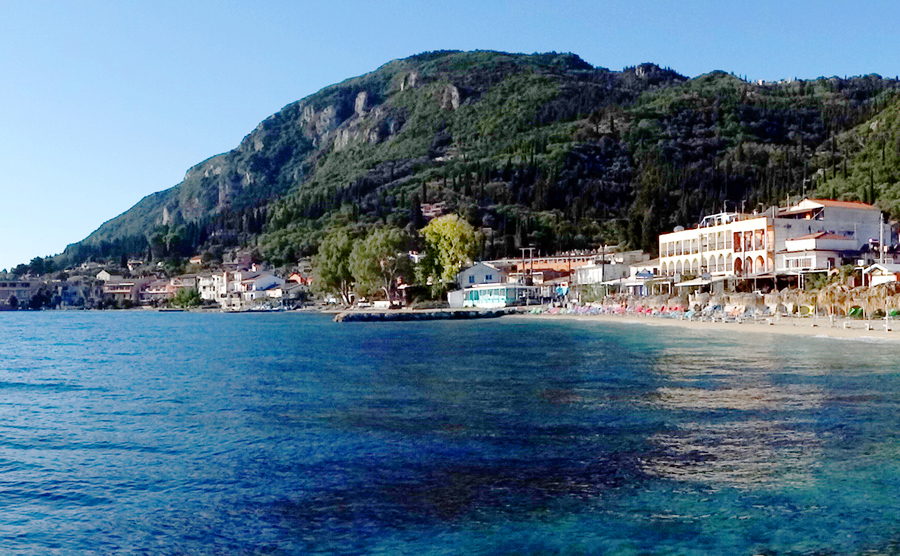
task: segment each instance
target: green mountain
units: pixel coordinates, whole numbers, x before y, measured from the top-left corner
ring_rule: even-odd
[[[853,158],[845,185],[838,184],[831,167],[851,154],[852,137],[862,137],[870,118],[897,113],[898,81],[875,76],[754,84],[720,71],[691,79],[647,63],[617,72],[593,67],[574,54],[513,54],[480,52],[431,52],[390,62],[374,72],[336,84],[286,107],[260,124],[232,151],[211,158],[190,169],[180,185],[148,197],[64,252],[67,262],[150,252],[154,258],[187,256],[202,250],[253,244],[272,262],[283,263],[313,252],[325,228],[338,221],[363,226],[380,221],[413,228],[421,225],[420,202],[441,202],[486,231],[485,256],[503,256],[526,244],[546,250],[589,247],[603,241],[653,249],[658,231],[692,223],[704,213],[742,205],[749,209],[828,185],[844,197],[858,190]],[[878,202],[894,212],[894,182],[877,182]],[[897,170],[896,147],[884,167]],[[862,157],[869,145],[852,155]]]

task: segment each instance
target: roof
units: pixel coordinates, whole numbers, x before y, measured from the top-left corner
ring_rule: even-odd
[[[659,266],[660,258],[653,259],[631,263],[628,267],[648,267],[646,268]]]
[[[879,210],[878,208],[872,205],[860,202],[850,201],[842,201],[827,199],[807,199],[805,200],[822,205],[827,207],[828,206],[840,208],[848,208],[866,210]]]
[[[787,239],[784,241],[792,241],[812,239],[842,240],[854,241],[852,237],[822,231],[797,237]]]
[[[864,273],[870,273],[876,270],[882,270],[891,273],[896,274],[900,274],[900,264],[894,264],[876,263],[864,269]]]
[[[466,268],[460,271],[460,274],[469,271],[478,266],[481,265],[500,272],[507,272],[506,268],[501,267],[496,261],[493,262],[479,261]]]
[[[262,273],[258,272],[242,278],[241,282],[251,282],[268,278],[272,278],[276,276],[268,273]]]
[[[686,281],[674,284],[676,288],[677,287],[686,287],[707,285],[708,284],[725,280],[725,276],[717,276],[709,279],[700,278],[696,278]]]
[[[542,286],[548,286],[562,284],[568,284],[570,280],[570,276],[561,276],[559,277],[543,281]]]

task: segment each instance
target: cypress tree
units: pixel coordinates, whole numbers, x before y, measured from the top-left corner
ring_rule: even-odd
[[[869,203],[873,205],[876,201],[876,195],[874,181],[874,170],[870,168],[870,173],[869,196]]]

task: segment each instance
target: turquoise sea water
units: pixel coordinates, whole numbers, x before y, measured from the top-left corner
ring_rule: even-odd
[[[101,313],[0,313],[0,554],[839,554],[898,553],[900,542],[900,343],[695,331],[643,325],[532,319],[415,323],[333,324],[327,316],[302,314],[213,315],[105,312]]]

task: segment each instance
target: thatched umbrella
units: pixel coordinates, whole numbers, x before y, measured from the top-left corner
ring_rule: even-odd
[[[815,314],[816,310],[816,304],[817,294],[813,292],[799,291],[797,294],[797,300],[798,304],[802,307],[810,307],[810,314]]]
[[[834,292],[834,302],[841,310],[844,315],[848,314],[852,298],[850,289],[847,285],[840,284],[835,287]]]
[[[847,313],[855,306],[861,307],[865,312],[866,304],[866,292],[867,288],[861,287],[857,287],[849,289],[846,304]]]
[[[829,285],[821,289],[817,294],[817,304],[820,306],[827,306],[829,309],[829,314],[832,315],[834,314],[834,303],[835,293],[833,288]]]
[[[780,292],[780,296],[782,304],[784,305],[789,313],[793,313],[794,308],[798,303],[799,299],[798,298],[799,290],[791,288],[787,288]]]

